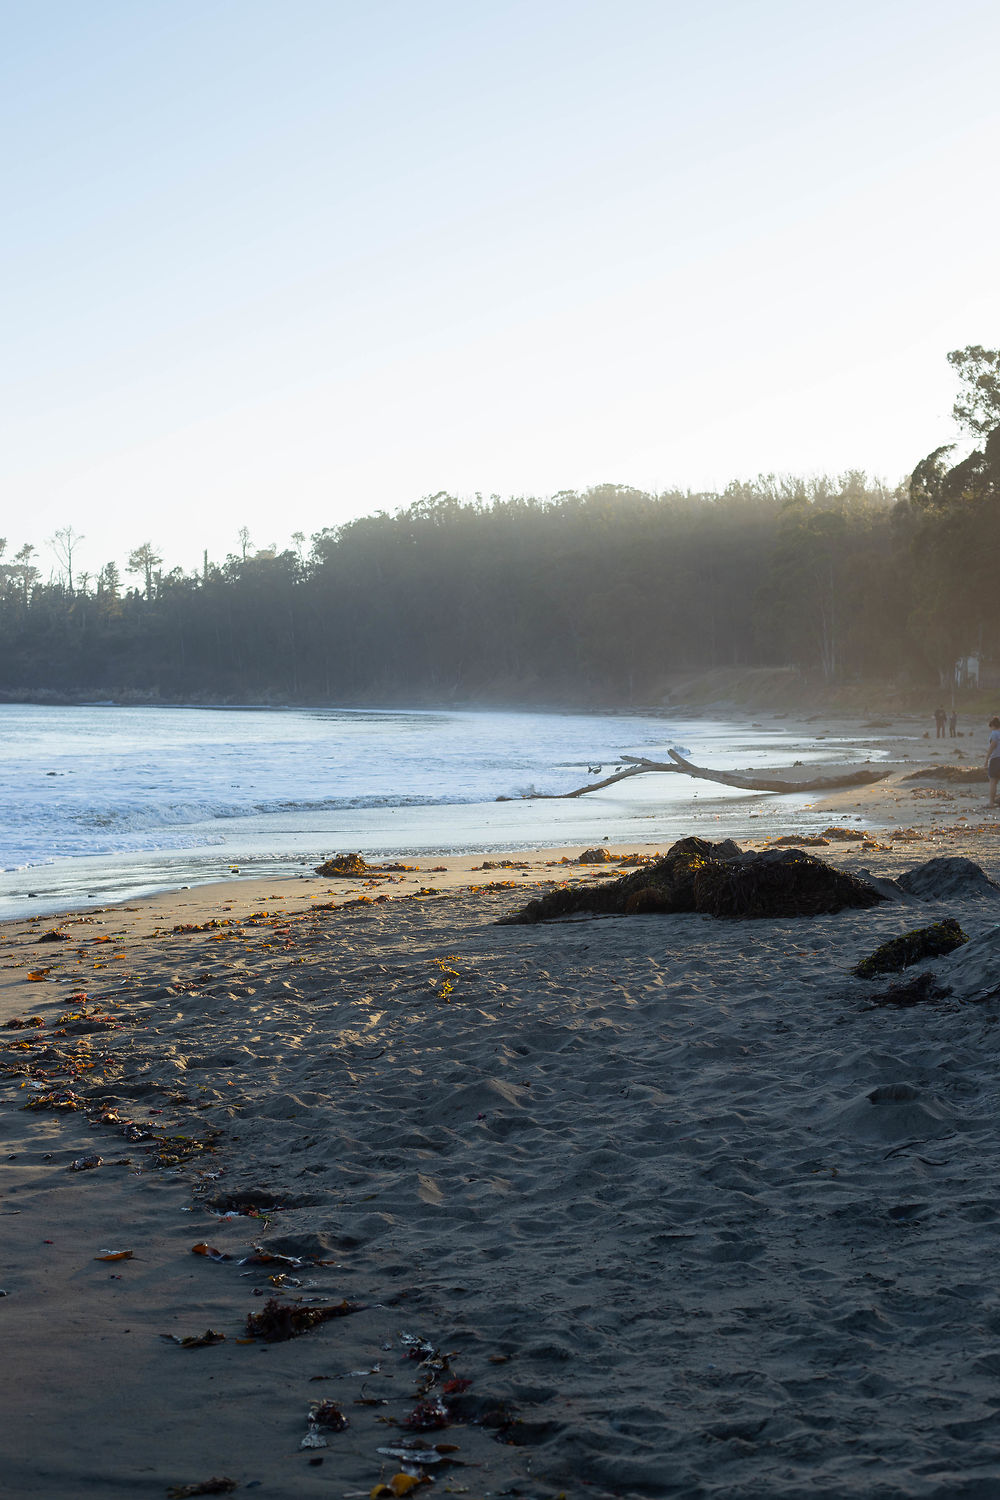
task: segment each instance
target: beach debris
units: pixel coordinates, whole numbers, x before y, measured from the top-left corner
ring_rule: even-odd
[[[170,930],[174,934],[185,934],[205,932],[210,930],[227,928],[236,925],[232,919],[226,918],[214,918],[200,924],[193,924],[187,923],[177,924]]]
[[[221,1251],[216,1248],[211,1246],[204,1242],[200,1242],[192,1246],[192,1253],[198,1255],[203,1256],[215,1262],[225,1262],[232,1261],[234,1258],[231,1254]]]
[[[4,1023],[4,1028],[13,1030],[31,1027],[44,1027],[45,1023],[44,1018],[38,1015],[25,1018],[19,1018],[15,1017],[10,1019]]]
[[[404,1357],[408,1359],[421,1361],[438,1353],[435,1346],[425,1339],[418,1335],[406,1332],[400,1332],[398,1337],[403,1347]]]
[[[440,1395],[435,1394],[429,1399],[421,1401],[403,1420],[403,1425],[412,1430],[422,1431],[440,1429],[450,1424],[451,1415]]]
[[[450,1456],[458,1451],[458,1444],[448,1444],[430,1445],[416,1439],[402,1441],[397,1445],[377,1447],[377,1452],[380,1456],[393,1457],[412,1465],[428,1466],[444,1462],[457,1462]]]
[[[309,1425],[336,1432],[345,1431],[350,1425],[349,1420],[345,1413],[332,1401],[319,1401],[311,1404],[308,1419]]]
[[[312,1306],[299,1303],[289,1304],[270,1298],[259,1313],[252,1313],[247,1316],[246,1329],[248,1336],[261,1339],[267,1342],[282,1342],[300,1335],[327,1321],[354,1313],[361,1310],[360,1304],[353,1304],[344,1299],[339,1304],[323,1306]]]
[[[369,1500],[390,1500],[394,1497],[404,1496],[417,1487],[431,1482],[429,1476],[417,1476],[399,1472],[389,1482],[376,1484],[369,1493]]]
[[[971,897],[983,897],[1000,895],[1000,887],[988,877],[980,865],[971,859],[955,856],[939,856],[897,876],[897,883],[903,890],[924,900],[947,900]]]
[[[216,1495],[234,1492],[238,1487],[237,1482],[229,1477],[221,1476],[194,1483],[173,1486],[167,1490],[168,1500],[186,1500],[190,1497],[205,1495]]]
[[[283,1210],[287,1206],[276,1199],[274,1193],[255,1189],[219,1194],[209,1200],[206,1205],[209,1211],[221,1218],[249,1216],[258,1217]]]
[[[68,1170],[78,1172],[97,1169],[104,1164],[104,1160],[100,1155],[94,1154],[79,1157],[71,1162]]]
[[[44,1084],[37,1081],[31,1081],[25,1086],[38,1091],[25,1101],[24,1108],[34,1110],[74,1111],[84,1109],[83,1101],[71,1090],[55,1090],[47,1089]]]
[[[461,977],[459,971],[451,966],[451,961],[457,961],[457,955],[450,954],[442,958],[435,957],[426,961],[438,967],[439,975],[432,978],[431,983],[432,990],[439,999],[448,1000],[455,989],[455,982]]]
[[[254,1245],[251,1254],[240,1259],[239,1265],[281,1265],[293,1270],[297,1270],[333,1264],[332,1262],[270,1251],[262,1246]]]
[[[886,973],[898,972],[926,959],[938,957],[949,953],[969,940],[967,935],[955,919],[947,918],[940,922],[905,933],[884,943],[854,966],[851,972],[860,978],[870,979]]]
[[[328,1448],[327,1440],[321,1433],[317,1425],[310,1419],[307,1423],[307,1430],[299,1445],[301,1449]]]
[[[226,1335],[219,1331],[208,1328],[203,1335],[182,1337],[174,1334],[162,1334],[161,1338],[178,1346],[189,1349],[213,1346],[225,1341]]]
[[[606,848],[596,847],[583,851],[577,858],[575,862],[579,864],[600,864],[612,862],[612,856]]]
[[[829,841],[840,842],[853,842],[865,840],[868,836],[863,830],[841,826],[830,826],[822,831],[822,837]]]
[[[51,929],[34,938],[35,943],[46,943],[64,941],[70,940],[70,934],[61,931],[57,929]]]
[[[731,840],[716,844],[695,837],[679,841],[656,863],[599,887],[560,887],[500,920],[500,924],[527,924],[584,911],[624,914],[699,912],[719,917],[748,918],[804,916],[835,912],[847,907],[870,907],[888,898],[871,884],[796,849],[770,849],[757,853],[743,853]]]
[[[134,1251],[130,1249],[123,1250],[105,1250],[101,1252],[93,1258],[98,1261],[117,1261],[134,1258]]]
[[[931,971],[924,971],[909,980],[891,984],[871,999],[871,1005],[881,1007],[893,1006],[903,1008],[945,999],[953,993],[951,986],[940,985]]]
[[[831,840],[820,835],[800,835],[788,834],[769,840],[769,847],[773,848],[784,847],[828,847]]]
[[[324,877],[354,878],[375,876],[382,872],[369,864],[360,853],[337,853],[315,868],[315,873]]]

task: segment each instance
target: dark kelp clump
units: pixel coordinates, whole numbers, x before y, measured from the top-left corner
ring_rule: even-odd
[[[302,1334],[325,1322],[359,1311],[359,1306],[346,1301],[330,1306],[314,1306],[280,1302],[272,1297],[265,1304],[261,1312],[248,1314],[246,1328],[248,1336],[259,1338],[269,1342],[285,1341]]]
[[[846,908],[867,908],[887,899],[867,881],[831,866],[816,857],[794,849],[779,849],[744,855],[739,859],[720,864],[710,860],[696,878],[696,910],[719,917],[744,918],[770,918],[810,916],[834,913]]]
[[[601,887],[560,888],[500,920],[505,924],[529,924],[582,912],[630,915],[637,914],[693,912],[737,918],[782,917],[832,913],[847,907],[870,907],[886,898],[871,885],[796,849],[778,849],[745,854],[730,840],[717,844],[690,837],[674,845],[663,859]]]
[[[559,888],[499,920],[501,925],[530,924],[581,912],[612,914],[655,911],[669,912],[694,910],[694,877],[697,869],[711,857],[715,848],[709,841],[693,838],[676,843],[662,859],[612,881],[593,886]]]
[[[925,971],[910,979],[891,983],[882,991],[873,997],[871,1002],[872,1006],[907,1008],[921,1004],[938,1002],[950,996],[953,992],[950,986],[940,985],[931,971]]]
[[[922,961],[947,954],[968,941],[968,937],[955,919],[947,918],[937,923],[905,933],[883,944],[872,953],[855,965],[852,972],[860,978],[869,979],[888,973],[895,973]]]

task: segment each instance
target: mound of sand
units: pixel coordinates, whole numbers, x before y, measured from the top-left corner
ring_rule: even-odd
[[[984,933],[972,939],[950,958],[938,971],[939,977],[950,985],[958,998],[966,1000],[986,999],[1000,991],[1000,926],[994,926]]]
[[[903,890],[924,900],[940,900],[965,899],[971,897],[994,897],[1000,894],[1000,887],[988,877],[980,865],[968,858],[957,856],[941,856],[932,859],[910,871],[904,872],[897,877],[897,883]]]

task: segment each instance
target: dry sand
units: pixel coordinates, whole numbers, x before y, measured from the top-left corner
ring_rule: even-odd
[[[474,869],[482,860],[448,860],[374,884],[316,878],[203,887],[100,912],[6,923],[0,931],[0,1020],[44,1020],[4,1030],[0,1100],[6,1162],[0,1204],[4,1335],[2,1489],[8,1496],[149,1496],[221,1476],[262,1497],[364,1496],[408,1467],[434,1477],[436,1492],[471,1496],[996,1497],[1000,1492],[1000,1297],[994,1265],[1000,1212],[998,1001],[971,1004],[995,970],[1000,895],[891,905],[815,919],[727,923],[692,915],[581,919],[536,927],[494,925],[539,882],[606,875],[556,864],[564,850],[514,858],[527,868]],[[985,786],[928,798],[896,774],[886,787],[829,798],[831,823],[860,815],[888,837],[814,851],[847,868],[889,876],[938,854],[968,854],[1000,881],[1000,834],[982,810]],[[957,917],[977,941],[928,967],[956,984],[950,999],[912,1008],[878,1008],[849,966],[886,938],[946,915]],[[268,1300],[358,1308],[286,1342],[245,1341],[245,1323]],[[321,1447],[300,1447],[313,1402],[332,1401],[350,1421]],[[447,1427],[406,1426],[452,1382]],[[417,1442],[455,1446],[420,1466],[383,1451]],[[239,1264],[257,1246],[315,1264]],[[167,1341],[211,1330],[225,1341],[192,1349]],[[442,1358],[411,1359],[410,1336]],[[205,1243],[233,1260],[191,1253]]]

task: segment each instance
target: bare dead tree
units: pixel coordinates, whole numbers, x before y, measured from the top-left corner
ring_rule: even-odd
[[[69,592],[73,593],[74,589],[73,576],[73,555],[78,544],[85,539],[83,534],[76,532],[71,524],[57,530],[49,540],[49,544],[55,553],[59,562],[66,570]]]

